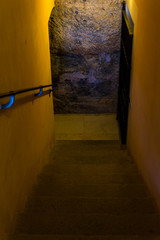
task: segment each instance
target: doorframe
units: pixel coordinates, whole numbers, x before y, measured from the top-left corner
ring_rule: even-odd
[[[134,24],[130,13],[126,2],[124,1],[122,4],[122,17],[121,38],[120,59],[119,79],[118,94],[117,117],[117,119],[119,124],[119,128],[121,143],[125,145],[127,141],[128,120],[129,111],[130,97],[130,82],[131,80],[132,62],[133,38],[134,34]]]

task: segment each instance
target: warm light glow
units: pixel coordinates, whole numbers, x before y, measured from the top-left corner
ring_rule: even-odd
[[[127,0],[126,3],[127,1],[127,5],[132,17],[133,21],[136,22],[137,18],[137,13],[138,9],[136,4],[134,0]]]

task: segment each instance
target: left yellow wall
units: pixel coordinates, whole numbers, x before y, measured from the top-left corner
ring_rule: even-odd
[[[16,96],[17,101],[11,109],[0,111],[0,238],[11,231],[14,226],[17,211],[20,211],[23,207],[29,193],[36,180],[36,178],[42,168],[47,161],[54,143],[54,124],[53,99],[47,95],[41,97],[33,100],[32,93],[28,93],[22,96]],[[51,84],[51,77],[48,28],[48,21],[54,4],[53,0],[49,1],[43,0],[6,0],[1,2],[0,13],[0,94],[10,91],[26,88],[34,87],[40,85]],[[4,100],[0,100],[0,104],[7,102],[8,98]]]

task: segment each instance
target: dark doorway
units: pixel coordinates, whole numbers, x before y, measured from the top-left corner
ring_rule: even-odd
[[[122,25],[121,40],[120,61],[120,69],[119,80],[118,101],[118,107],[117,116],[119,124],[121,141],[122,144],[126,144],[127,138],[128,118],[128,111],[130,99],[130,89],[131,69],[132,56],[133,38],[133,29],[134,25],[131,17],[129,11],[125,2],[123,2],[122,19]]]

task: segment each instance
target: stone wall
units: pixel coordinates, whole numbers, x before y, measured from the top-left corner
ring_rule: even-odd
[[[52,12],[49,24],[52,71],[52,78],[57,87],[54,96],[55,113],[107,113],[116,112],[119,68],[120,33],[121,27],[121,0],[56,0],[55,7]]]

